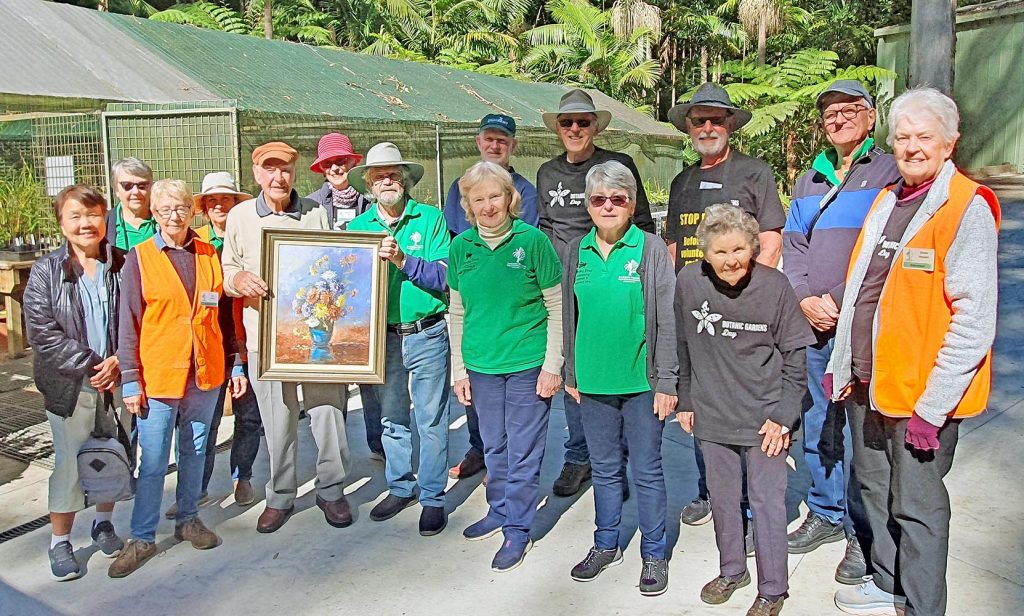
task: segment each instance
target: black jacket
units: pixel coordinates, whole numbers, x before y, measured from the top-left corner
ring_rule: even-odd
[[[66,245],[39,259],[32,267],[24,295],[23,305],[28,339],[34,353],[33,361],[36,386],[44,397],[46,410],[61,417],[70,417],[75,407],[85,377],[95,374],[93,368],[104,360],[89,348],[84,315],[77,288],[78,275]],[[109,298],[109,314],[107,334],[107,357],[116,354],[121,271],[125,258],[124,252],[105,241],[100,245],[108,265],[105,275],[106,290]]]

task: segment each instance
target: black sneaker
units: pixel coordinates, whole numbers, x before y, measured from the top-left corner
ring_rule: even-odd
[[[395,516],[401,511],[417,502],[416,496],[404,497],[400,497],[389,494],[386,498],[371,509],[370,515],[370,519],[374,521],[382,521],[387,520]]]
[[[435,506],[423,506],[419,522],[419,534],[422,536],[431,536],[439,534],[445,529],[447,522],[447,515],[443,506],[439,507]]]
[[[61,581],[65,581],[75,579],[81,576],[81,570],[74,555],[72,545],[67,541],[61,541],[55,546],[49,549],[48,553],[51,569],[51,575],[54,580]]]
[[[581,465],[566,462],[559,476],[555,481],[553,485],[553,492],[555,496],[566,497],[574,495],[581,489],[583,483],[591,478],[592,470],[589,462]]]
[[[835,575],[836,581],[842,584],[851,585],[857,585],[863,583],[867,577],[867,566],[865,556],[857,538],[854,536],[848,538],[848,542],[844,557],[838,566]]]
[[[845,531],[842,524],[834,524],[816,513],[810,512],[799,528],[788,535],[788,553],[793,554],[799,554],[808,553],[827,543],[845,540]]]
[[[94,543],[106,557],[111,558],[117,557],[124,546],[124,541],[116,535],[115,529],[110,521],[101,521],[103,522],[94,523],[91,532],[91,536]]]
[[[639,583],[640,593],[645,596],[654,596],[662,594],[666,591],[668,582],[668,564],[666,559],[656,559],[644,557],[642,570]]]
[[[697,497],[682,509],[680,516],[680,520],[682,524],[693,526],[705,524],[712,519],[712,512],[709,499]]]
[[[572,579],[582,582],[588,582],[594,580],[604,569],[622,563],[622,554],[620,548],[602,550],[595,547],[590,549],[587,556],[571,570],[571,575]]]

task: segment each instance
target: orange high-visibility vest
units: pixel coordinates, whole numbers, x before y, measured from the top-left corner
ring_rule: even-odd
[[[216,302],[211,306],[203,306],[201,300],[203,292],[215,293],[219,301],[222,291],[223,275],[220,261],[214,248],[208,243],[195,239],[196,288],[195,297],[189,298],[182,282],[169,258],[156,246],[153,237],[135,247],[138,257],[143,298],[146,304],[140,331],[139,351],[143,386],[146,396],[154,398],[179,399],[184,397],[194,356],[196,385],[202,390],[211,390],[220,387],[225,379],[225,355]]]
[[[884,415],[896,417],[912,416],[917,401],[924,391],[954,314],[952,303],[945,291],[946,256],[959,229],[964,214],[976,195],[983,197],[992,210],[998,231],[1001,214],[998,199],[990,189],[971,180],[958,171],[951,180],[947,200],[904,246],[902,251],[915,248],[934,250],[934,271],[904,268],[899,253],[895,257],[878,303],[876,315],[877,329],[873,342],[872,375],[870,385],[872,403]],[[978,367],[970,384],[951,414],[957,418],[974,416],[985,410],[991,386],[991,348]],[[847,278],[858,259],[864,238],[863,228],[853,250]],[[889,192],[887,188],[879,194],[867,216],[868,220]]]

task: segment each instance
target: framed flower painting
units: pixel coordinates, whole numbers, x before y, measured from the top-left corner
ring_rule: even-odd
[[[383,384],[387,303],[387,267],[377,254],[385,234],[357,232],[263,229],[262,276],[271,290],[261,309],[259,354],[260,380]]]

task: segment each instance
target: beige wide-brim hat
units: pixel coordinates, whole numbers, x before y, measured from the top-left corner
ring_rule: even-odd
[[[424,172],[424,168],[421,164],[403,159],[400,151],[396,145],[390,142],[383,142],[375,145],[368,151],[362,164],[352,168],[348,173],[349,184],[361,193],[366,193],[368,189],[362,176],[368,168],[402,166],[408,170],[412,185],[403,187],[408,191],[422,179]]]
[[[598,130],[603,131],[610,123],[612,119],[611,112],[604,110],[599,110],[595,107],[592,97],[582,89],[573,89],[562,96],[558,111],[541,114],[545,125],[551,132],[558,133],[558,118],[559,114],[580,113],[591,113],[597,115]]]
[[[229,194],[235,196],[237,202],[254,198],[250,194],[237,190],[235,181],[231,174],[226,172],[215,172],[205,175],[202,182],[202,191],[194,196],[194,204],[197,210],[202,210],[202,201],[204,197],[214,195]]]

